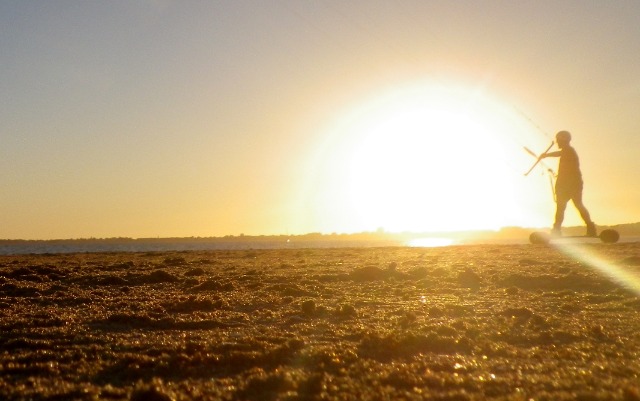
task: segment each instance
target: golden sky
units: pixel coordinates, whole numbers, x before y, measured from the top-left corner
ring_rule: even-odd
[[[613,224],[640,221],[639,159],[640,49],[640,3],[584,1],[497,2],[485,1],[285,1],[269,2],[143,1],[77,2],[0,2],[0,135],[1,139],[0,238],[154,237],[355,232],[375,229],[425,231],[551,225],[554,206],[545,167],[523,176],[535,159],[523,151],[523,145],[542,153],[557,130],[570,130],[580,157],[585,184],[584,200],[597,224]],[[567,209],[567,224],[581,224],[572,206]],[[546,159],[547,166],[555,169],[557,161]]]

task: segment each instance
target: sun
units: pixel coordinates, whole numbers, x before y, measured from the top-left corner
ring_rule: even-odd
[[[514,127],[514,113],[485,94],[456,86],[430,83],[426,85],[412,85],[391,90],[350,110],[332,130],[332,138],[339,138],[339,148],[324,154],[328,161],[322,206],[324,219],[354,231],[382,228],[394,232],[405,231],[424,232],[493,229],[521,223],[526,212],[518,198],[522,192],[522,170],[513,160],[524,158],[521,152],[515,155],[514,130],[522,130],[522,126]],[[336,215],[332,210],[342,210]]]

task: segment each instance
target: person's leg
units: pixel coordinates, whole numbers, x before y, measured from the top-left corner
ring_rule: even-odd
[[[565,197],[558,193],[556,201],[556,211],[552,234],[561,235],[561,228],[564,218],[566,207],[569,199]]]
[[[581,191],[578,195],[573,198],[573,202],[581,217],[585,223],[587,227],[587,236],[596,236],[596,232],[595,225],[591,220],[590,214],[587,209],[583,203],[582,198],[582,194]]]
[[[590,215],[588,211],[583,203],[581,199],[574,199],[573,202],[581,217],[585,223],[586,224],[592,223],[591,220]]]

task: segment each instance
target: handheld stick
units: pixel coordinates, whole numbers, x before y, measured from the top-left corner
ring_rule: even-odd
[[[532,167],[523,175],[528,176],[531,171],[537,166],[541,159],[539,157],[534,164],[533,163]],[[552,147],[554,145],[554,141],[552,141],[548,148],[543,153],[543,154],[548,152]],[[528,152],[529,150],[525,148]]]

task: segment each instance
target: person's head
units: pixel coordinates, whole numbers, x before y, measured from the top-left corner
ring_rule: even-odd
[[[567,131],[562,130],[564,131],[559,131],[556,135],[556,141],[558,145],[558,147],[562,148],[570,143],[571,139],[571,134]]]

